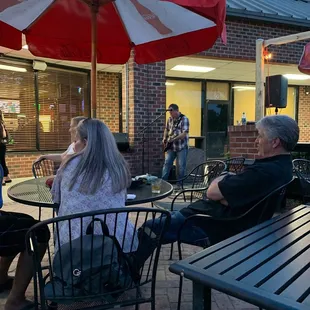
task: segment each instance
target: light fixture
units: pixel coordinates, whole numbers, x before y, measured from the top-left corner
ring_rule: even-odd
[[[182,65],[177,65],[170,69],[176,71],[194,72],[205,73],[215,70],[215,68],[207,67],[198,66]]]
[[[174,86],[176,84],[171,82],[166,82],[165,85],[168,86]]]
[[[5,70],[19,72],[26,72],[28,71],[24,68],[18,67],[13,66],[5,65],[0,64],[0,69]]]
[[[22,46],[23,49],[27,49],[28,51],[28,45],[27,44]]]
[[[241,85],[237,85],[239,86],[234,86],[231,88],[238,90],[255,90],[256,88],[255,86]]]
[[[265,59],[268,60],[272,58],[272,55],[266,48],[263,53]]]
[[[310,79],[310,76],[302,74],[284,74],[284,78],[285,77],[290,80],[306,80]]]
[[[39,71],[45,71],[47,68],[47,64],[45,62],[41,61],[33,60],[33,69]]]

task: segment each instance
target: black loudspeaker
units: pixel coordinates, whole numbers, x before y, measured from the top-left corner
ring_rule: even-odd
[[[168,179],[168,181],[172,183],[176,183],[177,178],[176,171],[176,167],[174,164],[171,168]]]
[[[129,150],[129,144],[128,133],[113,133],[113,135],[115,139],[117,146],[120,152],[123,152]]]
[[[272,107],[277,108],[286,108],[287,104],[287,100],[288,82],[287,78],[281,75],[273,75],[275,76],[270,76],[266,78],[265,91],[265,107],[268,108]]]

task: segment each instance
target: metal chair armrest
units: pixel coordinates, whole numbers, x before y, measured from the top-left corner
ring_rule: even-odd
[[[206,191],[207,189],[207,187],[202,188],[188,189],[186,189],[181,191],[177,194],[176,194],[171,203],[171,207],[170,210],[173,211],[173,207],[174,203],[178,196],[183,195],[185,195],[185,193],[191,193],[195,192]]]

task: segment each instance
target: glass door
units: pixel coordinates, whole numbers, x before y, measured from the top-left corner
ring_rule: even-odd
[[[221,158],[225,156],[225,147],[228,143],[228,137],[227,130],[229,114],[229,103],[221,103],[213,101],[209,101],[207,104],[207,136],[206,134],[207,142],[207,158]]]
[[[230,87],[229,83],[223,82],[206,82],[206,107],[205,122],[204,126],[206,134],[207,158],[221,158],[225,157],[227,150],[228,139],[227,128],[230,123],[230,106]]]

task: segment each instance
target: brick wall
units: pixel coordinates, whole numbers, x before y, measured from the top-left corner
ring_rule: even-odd
[[[210,56],[218,58],[229,58],[255,61],[255,57],[256,39],[262,38],[263,39],[268,39],[291,34],[295,34],[302,31],[306,31],[309,29],[303,29],[299,27],[289,27],[285,25],[270,24],[238,20],[227,20],[227,45],[222,44],[220,38],[212,48],[199,54],[205,56]],[[280,46],[272,46],[268,47],[269,50],[273,55],[271,62],[297,64],[301,56],[305,42],[301,41]]]
[[[305,87],[299,87],[299,96],[298,117],[298,122],[300,130],[300,137],[299,141],[302,142],[309,142],[310,140],[310,95],[306,95],[306,92]]]
[[[139,166],[141,167],[143,146],[142,139],[143,135],[138,133],[148,124],[160,115],[166,109],[166,97],[165,74],[165,62],[161,62],[142,66],[135,65],[134,87],[135,115],[135,146],[137,150],[137,158]],[[153,124],[145,131],[144,138],[144,148],[145,154],[144,159],[145,167],[145,171],[154,174],[159,174],[162,168],[164,156],[161,143],[163,135],[165,120],[165,114]]]
[[[129,75],[128,88],[129,86],[129,126],[128,131],[132,153],[126,154],[126,158],[129,162],[132,168],[132,174],[142,174],[143,135],[141,131],[144,127],[158,116],[165,109],[166,101],[165,70],[165,62],[156,63],[147,65],[138,65],[133,62],[133,55],[128,63]],[[164,116],[146,130],[144,134],[144,173],[148,172],[154,174],[160,174],[164,158],[161,143],[165,120]],[[123,96],[123,111],[126,112],[126,96],[124,91]],[[123,90],[124,86],[125,82],[123,81]],[[123,79],[125,75],[123,71]]]
[[[7,152],[6,161],[7,165],[9,169],[9,173],[12,178],[29,177],[33,176],[32,171],[32,164],[39,156],[43,154],[43,153],[38,152],[28,153],[13,153]],[[53,152],[56,153],[58,152]]]
[[[7,165],[9,169],[9,173],[12,178],[31,177],[33,176],[32,169],[32,165],[35,160],[41,155],[46,154],[46,153],[37,152],[29,153],[13,153],[7,152],[6,161]],[[131,169],[131,171],[133,171],[133,167],[132,160],[134,158],[130,152],[128,153],[123,153],[123,155],[127,161]],[[52,153],[56,153],[58,152],[54,152]]]
[[[244,126],[229,126],[228,129],[229,141],[230,153],[230,157],[236,157],[240,156],[244,157],[248,159],[253,159],[258,158],[257,149],[255,145],[255,141],[257,136],[257,132],[255,126],[256,125],[246,125]]]
[[[120,76],[119,73],[103,72],[98,72],[97,89],[97,103],[98,107],[97,112],[97,117],[105,122],[112,132],[119,132],[119,80]]]

